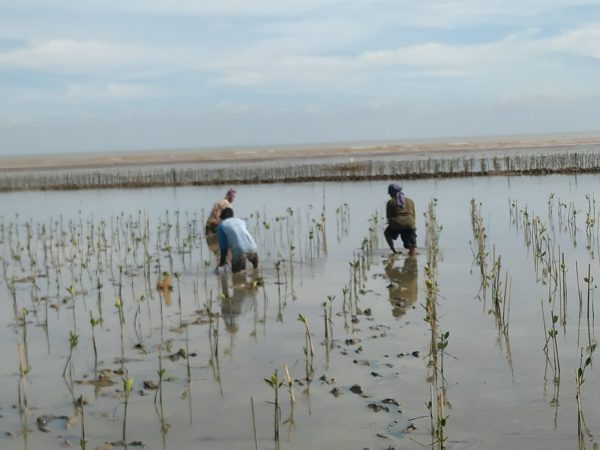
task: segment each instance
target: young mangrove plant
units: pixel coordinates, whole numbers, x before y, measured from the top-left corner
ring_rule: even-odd
[[[578,446],[579,450],[583,450],[586,448],[584,439],[586,433],[590,434],[587,428],[583,414],[581,392],[582,385],[585,381],[585,370],[591,365],[593,354],[596,348],[596,344],[592,344],[589,348],[589,352],[584,362],[583,359],[583,349],[580,350],[579,366],[576,371],[576,397],[578,413]],[[595,444],[593,448],[597,448]]]
[[[305,357],[305,366],[306,380],[309,384],[312,380],[314,375],[314,358],[315,352],[309,327],[308,319],[302,314],[299,314],[298,319],[300,322],[304,324],[305,332],[305,344],[303,350]]]
[[[550,329],[547,329],[544,315],[543,306],[542,304],[543,323],[545,331],[547,335],[544,347],[544,351],[546,358],[547,366],[549,365],[553,372],[553,380],[556,384],[560,383],[560,360],[557,341],[558,331],[556,325],[560,318],[554,314],[554,310],[550,311],[551,322]],[[552,354],[552,359],[550,356],[549,347],[551,348]]]
[[[125,320],[123,308],[123,303],[120,297],[116,297],[114,305],[118,312],[120,335],[120,351],[121,349],[120,358],[120,362],[122,366],[125,361],[125,345],[124,347]]]
[[[426,405],[430,416],[431,448],[437,448],[443,450],[447,437],[445,431],[447,420],[445,409],[447,402],[444,375],[443,356],[448,344],[449,332],[439,334],[438,328],[437,299],[438,292],[437,271],[437,264],[439,256],[439,234],[443,228],[438,224],[435,209],[438,201],[434,198],[429,204],[425,214],[426,224],[427,262],[424,269],[425,275],[425,321],[429,324],[430,338],[429,360],[428,365],[430,374],[428,378],[430,386],[430,396]]]
[[[280,450],[280,434],[281,416],[281,412],[279,402],[279,389],[283,383],[283,379],[281,382],[279,379],[277,370],[270,377],[263,380],[273,389],[274,393],[274,441],[276,450]]]
[[[73,351],[77,348],[79,336],[71,331],[69,333],[69,353],[63,372],[63,378],[67,379],[66,378],[66,373],[69,368],[69,379],[72,380],[73,371],[72,370],[72,359]]]
[[[470,241],[475,262],[479,269],[481,280],[481,285],[480,290],[485,301],[486,296],[486,292],[488,285],[488,276],[487,259],[488,255],[487,244],[487,236],[482,215],[481,214],[481,203],[477,204],[474,198],[471,199],[471,221],[473,234],[475,245]],[[472,249],[474,245],[476,249]]]
[[[85,400],[81,394],[77,400],[76,405],[79,412],[80,419],[81,423],[81,437],[79,443],[82,450],[86,450],[87,442],[86,438],[85,423],[85,417],[84,410]]]
[[[94,354],[94,368],[95,378],[97,378],[98,356],[98,351],[97,347],[95,331],[95,327],[100,324],[100,321],[94,318],[91,311],[90,312],[90,321],[92,337],[92,342]]]
[[[30,369],[26,364],[21,345],[19,342],[17,345],[18,366],[19,374],[18,395],[19,411],[22,413],[26,412],[28,408],[28,402],[26,386],[26,375],[29,373]]]
[[[133,387],[134,379],[128,376],[128,372],[125,370],[125,376],[122,381],[123,381],[123,389],[125,398],[124,399],[124,409],[122,429],[122,442],[127,449],[127,418],[129,402],[130,395],[132,391]]]
[[[252,419],[253,429],[253,433],[255,448],[255,450],[259,450],[258,438],[257,436],[256,417],[254,404],[254,400],[252,396],[250,397],[251,407]]]

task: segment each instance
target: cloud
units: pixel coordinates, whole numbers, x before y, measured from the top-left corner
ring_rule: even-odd
[[[21,69],[51,72],[65,74],[88,74],[100,71],[110,71],[139,70],[150,69],[156,71],[162,71],[177,68],[181,52],[175,49],[158,48],[135,44],[120,44],[90,40],[56,39],[45,41],[35,41],[24,47],[0,53],[0,68]]]
[[[487,105],[511,104],[515,106],[542,103],[549,97],[569,103],[600,93],[596,59],[600,58],[600,22],[589,22],[592,12],[600,11],[598,0],[311,0],[302,1],[260,0],[224,0],[216,2],[183,0],[89,0],[74,3],[70,0],[20,0],[5,7],[0,18],[0,70],[2,77],[0,113],[3,118],[26,117],[41,121],[56,118],[77,121],[87,113],[99,118],[119,114],[146,114],[201,114],[233,117],[242,126],[242,117],[260,114],[261,110],[283,111],[299,123],[330,109],[330,119],[354,108],[363,120],[375,121],[361,105],[390,105],[390,121],[395,121],[399,109],[412,118],[442,111],[449,130],[456,119],[452,111],[466,105],[485,114]],[[17,129],[18,119],[3,121]],[[265,123],[277,116],[264,113]],[[346,123],[339,121],[339,139]],[[285,127],[278,131],[282,140]],[[229,138],[225,129],[222,139]]]
[[[12,128],[16,128],[33,123],[35,121],[31,117],[25,116],[15,116],[14,114],[10,117],[4,118],[0,117],[0,128],[8,129]]]
[[[158,90],[153,87],[148,85],[127,83],[109,83],[102,86],[77,84],[69,85],[67,89],[67,97],[72,100],[76,101],[96,99],[101,100],[112,100],[135,99],[154,97],[160,96]]]
[[[23,8],[43,10],[51,9],[77,11],[104,11],[146,14],[201,15],[239,15],[258,14],[263,15],[286,14],[301,14],[316,8],[321,8],[327,5],[341,4],[340,0],[311,0],[295,1],[267,0],[255,0],[251,1],[243,0],[198,1],[186,0],[87,0],[83,2],[73,2],[69,0],[54,0],[49,7],[47,0],[20,0],[17,7]]]
[[[245,87],[256,86],[268,82],[268,79],[261,73],[257,71],[243,71],[241,72],[234,72],[224,75],[221,79],[216,82],[219,84],[241,87]]]
[[[594,22],[585,24],[575,29],[566,31],[556,37],[543,41],[543,45],[548,51],[559,52],[598,59],[600,59],[600,22]]]
[[[212,112],[215,112],[227,114],[233,113],[234,114],[240,114],[252,112],[252,109],[247,105],[235,103],[227,102],[220,102],[214,107]]]

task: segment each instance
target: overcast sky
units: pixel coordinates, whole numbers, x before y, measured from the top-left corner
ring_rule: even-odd
[[[600,0],[344,0],[0,0],[0,154],[43,153],[383,140],[592,131],[600,130]]]

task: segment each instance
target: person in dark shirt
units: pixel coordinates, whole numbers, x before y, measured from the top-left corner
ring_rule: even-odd
[[[394,245],[394,241],[400,236],[403,242],[404,248],[409,249],[409,256],[415,256],[417,243],[415,212],[414,202],[409,198],[405,196],[400,186],[393,183],[388,186],[388,193],[390,197],[386,206],[386,214],[388,225],[384,232],[385,239],[393,253],[398,253]]]

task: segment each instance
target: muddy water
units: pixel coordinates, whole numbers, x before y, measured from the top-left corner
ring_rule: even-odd
[[[407,181],[405,190],[418,206],[419,255],[416,262],[391,256],[383,241],[382,223],[372,221],[374,214],[381,216],[386,199],[386,182],[249,186],[239,186],[234,209],[247,223],[258,242],[262,268],[241,278],[213,273],[215,262],[202,236],[203,220],[212,203],[223,195],[223,188],[191,188],[114,191],[3,194],[0,199],[4,227],[2,253],[7,275],[2,277],[0,344],[5,359],[0,367],[0,447],[4,449],[55,449],[80,446],[82,419],[72,402],[82,396],[86,449],[122,441],[125,412],[124,371],[134,381],[127,408],[125,441],[159,449],[255,449],[251,403],[254,399],[258,448],[274,448],[274,390],[263,380],[287,367],[294,380],[295,405],[291,409],[289,390],[280,387],[281,448],[315,448],[356,449],[419,448],[430,443],[428,357],[430,333],[423,309],[426,255],[424,211],[431,200],[437,198],[437,220],[442,226],[437,274],[439,330],[451,333],[445,358],[447,448],[577,448],[577,413],[575,375],[581,352],[594,338],[595,324],[586,319],[588,263],[593,277],[598,277],[596,241],[586,250],[587,193],[592,195],[599,179],[594,176]],[[561,376],[557,385],[543,349],[550,320],[549,288],[536,273],[534,251],[524,243],[523,230],[511,223],[510,202],[517,200],[517,208],[547,223],[548,238],[565,256],[567,291],[566,324],[560,326],[557,337]],[[488,299],[477,298],[481,281],[473,257],[470,199],[480,202],[489,248],[502,257],[502,283],[507,270],[511,285],[508,334],[499,333]],[[582,409],[590,432],[595,435],[600,419],[595,353],[582,386]],[[360,246],[371,236],[375,249],[362,258],[365,278],[358,285],[358,306],[363,314],[342,313],[344,292],[353,289],[350,262],[361,260]],[[307,317],[316,353],[312,383],[306,383],[305,331],[298,314]],[[162,271],[180,274],[168,301],[155,288]],[[326,346],[322,303],[333,295],[333,340]],[[142,234],[147,216],[151,278],[145,279],[143,239],[133,253],[135,237]],[[32,251],[38,270],[33,286],[26,223],[32,223]],[[96,371],[90,315],[103,321],[93,329],[99,354]],[[20,382],[18,347],[31,368]],[[106,387],[92,383],[105,368],[113,371]],[[162,402],[147,382],[159,383],[159,368],[163,369]],[[79,336],[66,374],[70,332]],[[124,323],[121,329],[116,301],[120,278]],[[574,209],[577,229],[560,220]],[[6,280],[16,280],[16,310]],[[49,244],[47,277],[41,275],[45,263],[43,243]],[[579,321],[578,283],[585,305]],[[41,427],[36,419],[64,415]],[[103,226],[107,249],[99,244]],[[553,208],[550,222],[548,203],[551,194]],[[208,304],[214,313],[212,323],[206,310]],[[597,236],[598,224],[593,224],[591,237]],[[325,228],[316,228],[325,215]]]

